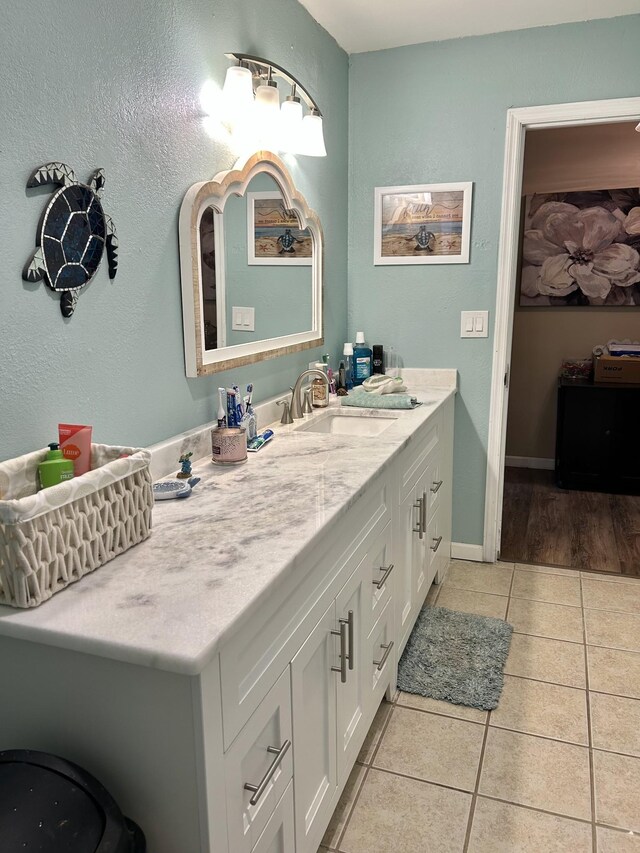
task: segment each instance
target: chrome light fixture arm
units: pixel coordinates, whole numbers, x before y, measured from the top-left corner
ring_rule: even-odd
[[[254,78],[262,78],[267,79],[270,72],[280,77],[290,85],[295,88],[296,93],[304,102],[309,110],[315,115],[322,116],[322,113],[318,105],[298,79],[281,66],[267,59],[247,54],[231,52],[224,55],[229,59],[234,59],[246,67],[250,70]]]

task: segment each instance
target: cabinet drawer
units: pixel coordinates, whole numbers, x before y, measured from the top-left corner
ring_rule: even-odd
[[[250,853],[265,828],[270,817],[292,777],[293,770],[290,672],[287,668],[250,718],[225,755],[224,760],[225,769],[229,849],[239,853]],[[258,790],[248,790],[246,784]]]
[[[294,571],[285,572],[239,631],[226,644],[220,654],[224,745],[226,750],[274,683],[278,675],[292,659],[344,583],[365,556],[371,544],[391,517],[391,497],[388,477],[383,475],[376,480],[327,535],[327,546],[324,554],[314,561],[312,556],[298,563]]]
[[[449,529],[446,520],[446,508],[443,503],[437,508],[429,522],[427,530],[427,555],[426,584],[424,592],[424,598],[437,575],[439,582],[442,578],[450,557],[451,546]],[[420,603],[422,607],[423,598]]]
[[[294,835],[294,813],[293,782],[291,781],[281,799],[274,810],[252,853],[291,853],[295,850]]]
[[[364,664],[367,668],[366,672],[368,696],[367,708],[374,711],[378,706],[391,679],[396,670],[397,662],[396,654],[397,650],[394,640],[394,616],[393,601],[387,604],[371,632],[368,641],[368,657]]]
[[[365,558],[369,583],[365,601],[363,617],[365,636],[369,633],[392,596],[396,577],[392,547],[392,528],[390,522],[381,532],[370,547]]]
[[[402,501],[406,496],[414,488],[415,484],[422,474],[430,456],[441,444],[444,421],[443,411],[439,409],[428,421],[422,434],[405,449],[400,458],[399,465],[400,481],[400,500]]]

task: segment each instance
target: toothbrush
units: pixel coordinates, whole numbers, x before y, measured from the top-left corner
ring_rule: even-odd
[[[236,426],[239,426],[241,422],[244,415],[241,392],[238,385],[232,385],[235,396],[235,402],[236,410],[235,412]]]
[[[229,428],[237,426],[236,419],[235,390],[231,389],[226,389],[227,397],[227,425]]]
[[[251,405],[252,399],[253,387],[253,383],[249,383],[247,386],[246,390],[248,395],[247,406],[247,407]]]
[[[226,392],[224,388],[218,388],[218,394],[219,402],[217,416],[218,428],[224,428],[226,425],[225,407],[223,403],[223,396]]]

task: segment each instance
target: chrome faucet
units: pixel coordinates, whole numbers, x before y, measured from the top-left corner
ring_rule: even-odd
[[[327,396],[329,393],[329,381],[326,373],[319,368],[310,368],[302,372],[297,379],[293,388],[292,395],[292,400],[290,410],[292,419],[299,419],[303,418],[303,410],[301,400],[301,392],[302,382],[309,376],[318,376],[323,379],[327,386]]]

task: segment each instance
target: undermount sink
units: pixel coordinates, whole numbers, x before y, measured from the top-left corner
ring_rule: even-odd
[[[294,431],[302,431],[345,436],[378,436],[387,429],[398,419],[394,416],[375,416],[337,411],[330,411],[322,414],[296,427]]]

